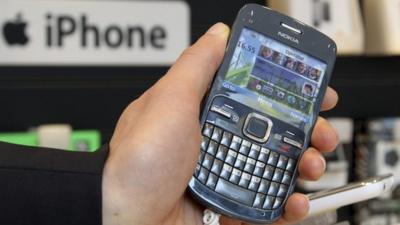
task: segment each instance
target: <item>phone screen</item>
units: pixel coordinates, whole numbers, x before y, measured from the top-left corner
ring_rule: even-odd
[[[242,31],[232,58],[230,62],[228,70],[224,77],[217,79],[222,83],[220,91],[231,98],[235,100],[275,118],[290,124],[302,130],[307,133],[311,128],[314,117],[313,113],[317,98],[327,66],[327,64],[305,53],[281,43],[264,35],[250,29],[244,28]]]

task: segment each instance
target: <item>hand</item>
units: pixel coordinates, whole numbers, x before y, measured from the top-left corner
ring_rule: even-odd
[[[215,25],[191,47],[184,52],[164,77],[126,108],[119,120],[110,144],[110,154],[105,166],[103,180],[103,225],[125,224],[144,225],[187,225],[202,224],[202,207],[193,201],[184,193],[194,170],[199,153],[200,139],[199,115],[200,109],[200,103],[223,57],[229,33],[229,28],[220,23]],[[300,177],[310,180],[316,180],[322,175],[325,169],[325,161],[321,154],[322,151],[331,151],[337,146],[338,138],[331,126],[324,119],[319,118],[312,137],[312,147],[302,157],[299,167]],[[276,224],[298,221],[306,215],[308,208],[308,200],[303,194],[293,194],[288,200],[283,217]],[[321,110],[327,110],[334,107],[338,98],[335,91],[328,89]],[[222,218],[221,225],[242,224],[238,221]]]

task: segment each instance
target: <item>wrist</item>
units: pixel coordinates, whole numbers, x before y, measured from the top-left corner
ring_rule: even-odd
[[[102,183],[102,217],[103,225],[131,224],[137,224],[126,219],[128,218],[124,218],[124,215],[131,215],[129,214],[124,214],[123,211],[129,207],[124,203],[124,199],[122,196],[121,189],[118,184],[118,179],[111,165],[110,166],[108,160],[104,169]],[[135,212],[133,211],[130,213],[132,214]]]

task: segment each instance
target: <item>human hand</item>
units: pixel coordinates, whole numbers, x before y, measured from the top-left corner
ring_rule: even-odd
[[[184,193],[194,170],[198,158],[200,142],[200,129],[199,122],[200,104],[207,89],[222,60],[229,33],[229,28],[220,23],[215,25],[191,47],[184,52],[164,77],[126,108],[119,120],[110,144],[110,154],[105,166],[103,177],[103,225],[125,224],[144,225],[187,225],[202,224],[202,207],[193,201]],[[325,161],[321,154],[322,151],[331,151],[336,147],[338,140],[336,133],[326,120],[319,117],[312,136],[312,147],[304,153],[299,166],[300,177],[309,180],[316,180],[322,175],[325,169]],[[308,200],[304,195],[296,193],[289,197],[286,205],[284,214],[277,224],[291,223],[302,219],[308,211]],[[327,92],[321,110],[327,110],[334,107],[338,98],[336,92],[329,88]],[[220,225],[228,225],[241,224],[241,222],[223,217]]]

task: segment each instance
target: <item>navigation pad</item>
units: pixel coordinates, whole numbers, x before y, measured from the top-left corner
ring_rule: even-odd
[[[248,132],[253,135],[259,138],[261,138],[265,137],[266,132],[268,127],[268,124],[265,122],[256,118],[250,118],[247,129]]]
[[[250,113],[247,117],[247,118],[244,125],[243,132],[247,137],[262,143],[267,141],[270,135],[273,124],[271,120],[259,114],[255,113]]]

